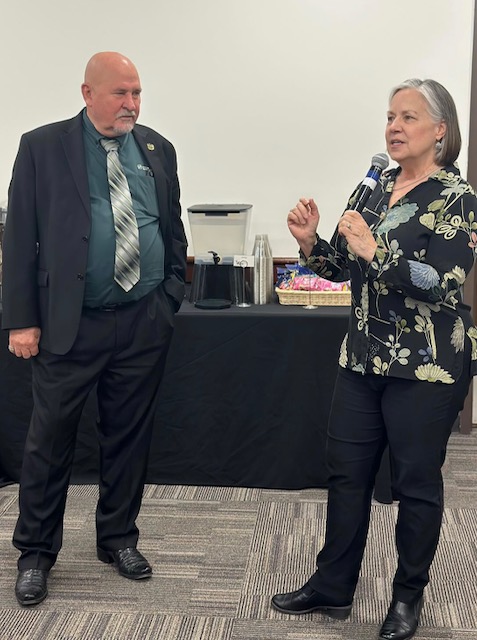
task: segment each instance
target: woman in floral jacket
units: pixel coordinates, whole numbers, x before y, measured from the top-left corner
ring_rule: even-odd
[[[439,539],[443,507],[442,467],[449,435],[467,394],[477,360],[477,335],[468,306],[463,304],[461,288],[473,265],[477,238],[477,200],[474,190],[460,175],[454,163],[460,151],[461,139],[454,101],[445,88],[433,80],[409,80],[392,89],[386,127],[387,150],[398,166],[383,174],[361,214],[353,209],[358,190],[353,194],[329,244],[315,234],[320,215],[313,199],[302,198],[288,214],[288,227],[299,243],[301,260],[321,276],[336,282],[351,279],[352,303],[348,333],[343,342],[328,432],[327,459],[330,471],[326,538],[317,560],[317,571],[299,591],[273,596],[272,605],[282,612],[298,614],[317,610],[337,618],[346,618],[350,613],[367,537],[374,479],[385,445],[389,444],[393,474],[393,492],[400,504],[396,532],[398,564],[393,583],[393,598],[379,637],[384,640],[404,640],[413,636],[417,628],[429,572]]]

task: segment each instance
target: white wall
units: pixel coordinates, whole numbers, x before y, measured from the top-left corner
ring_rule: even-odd
[[[183,207],[205,202],[249,202],[254,205],[250,241],[256,233],[268,233],[275,256],[296,256],[296,245],[286,229],[286,213],[300,195],[315,195],[322,213],[321,234],[329,237],[350,193],[369,166],[372,155],[384,149],[385,114],[390,87],[409,77],[432,77],[448,87],[457,104],[464,142],[459,164],[466,175],[473,15],[474,0],[401,0],[392,3],[373,0],[152,0],[140,3],[123,0],[86,0],[80,4],[59,0],[0,0],[2,87],[0,130],[0,204],[5,204],[12,165],[21,133],[47,122],[71,117],[82,108],[80,89],[85,62],[98,50],[119,50],[133,60],[139,69],[143,86],[143,103],[140,121],[160,131],[174,143],[178,154]]]

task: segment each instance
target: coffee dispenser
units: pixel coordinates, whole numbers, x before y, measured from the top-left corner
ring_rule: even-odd
[[[224,308],[237,303],[243,296],[243,290],[249,291],[249,287],[244,287],[245,270],[234,266],[234,258],[244,254],[252,210],[252,204],[197,204],[188,208],[188,213],[194,253],[194,264],[191,291],[189,301],[202,308]]]

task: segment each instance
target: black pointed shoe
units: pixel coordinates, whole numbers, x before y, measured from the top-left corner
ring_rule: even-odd
[[[393,599],[386,618],[380,630],[379,640],[407,640],[413,637],[417,629],[419,623],[419,619],[423,604],[423,597],[421,596],[410,603],[406,603]]]
[[[25,606],[34,605],[43,601],[48,596],[47,583],[48,571],[39,569],[28,569],[24,570],[19,570],[15,587],[15,595],[20,605]]]
[[[149,563],[139,551],[134,547],[128,547],[124,549],[116,550],[105,550],[99,547],[97,549],[97,556],[99,560],[105,563],[115,565],[120,575],[127,578],[137,580],[151,577],[152,573],[152,569]]]
[[[352,604],[344,605],[338,605],[327,602],[325,597],[315,590],[307,583],[303,587],[293,592],[274,595],[271,601],[273,607],[279,611],[290,614],[303,614],[315,611],[318,611],[333,618],[343,620],[349,616],[352,608]]]

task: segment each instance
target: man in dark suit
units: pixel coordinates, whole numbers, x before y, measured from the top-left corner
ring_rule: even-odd
[[[87,64],[82,92],[87,107],[73,119],[44,126],[22,136],[11,180],[3,249],[3,328],[9,330],[9,350],[15,357],[32,358],[33,411],[25,448],[19,495],[20,512],[12,543],[21,551],[15,593],[21,605],[37,604],[47,596],[47,578],[61,548],[64,512],[79,417],[89,392],[97,384],[99,419],[100,466],[99,497],[96,514],[97,554],[101,562],[114,563],[121,575],[134,580],[151,576],[152,568],[137,548],[139,532],[135,522],[141,505],[156,398],[173,329],[173,318],[183,299],[187,244],[181,220],[176,158],[173,146],[157,132],[137,124],[142,90],[134,63],[119,53],[104,52],[94,55]],[[113,140],[118,179],[111,172],[109,146]],[[121,225],[129,214],[128,229]],[[123,199],[130,204],[125,214]],[[130,247],[133,257],[124,258]],[[117,194],[119,180],[123,191]]]

